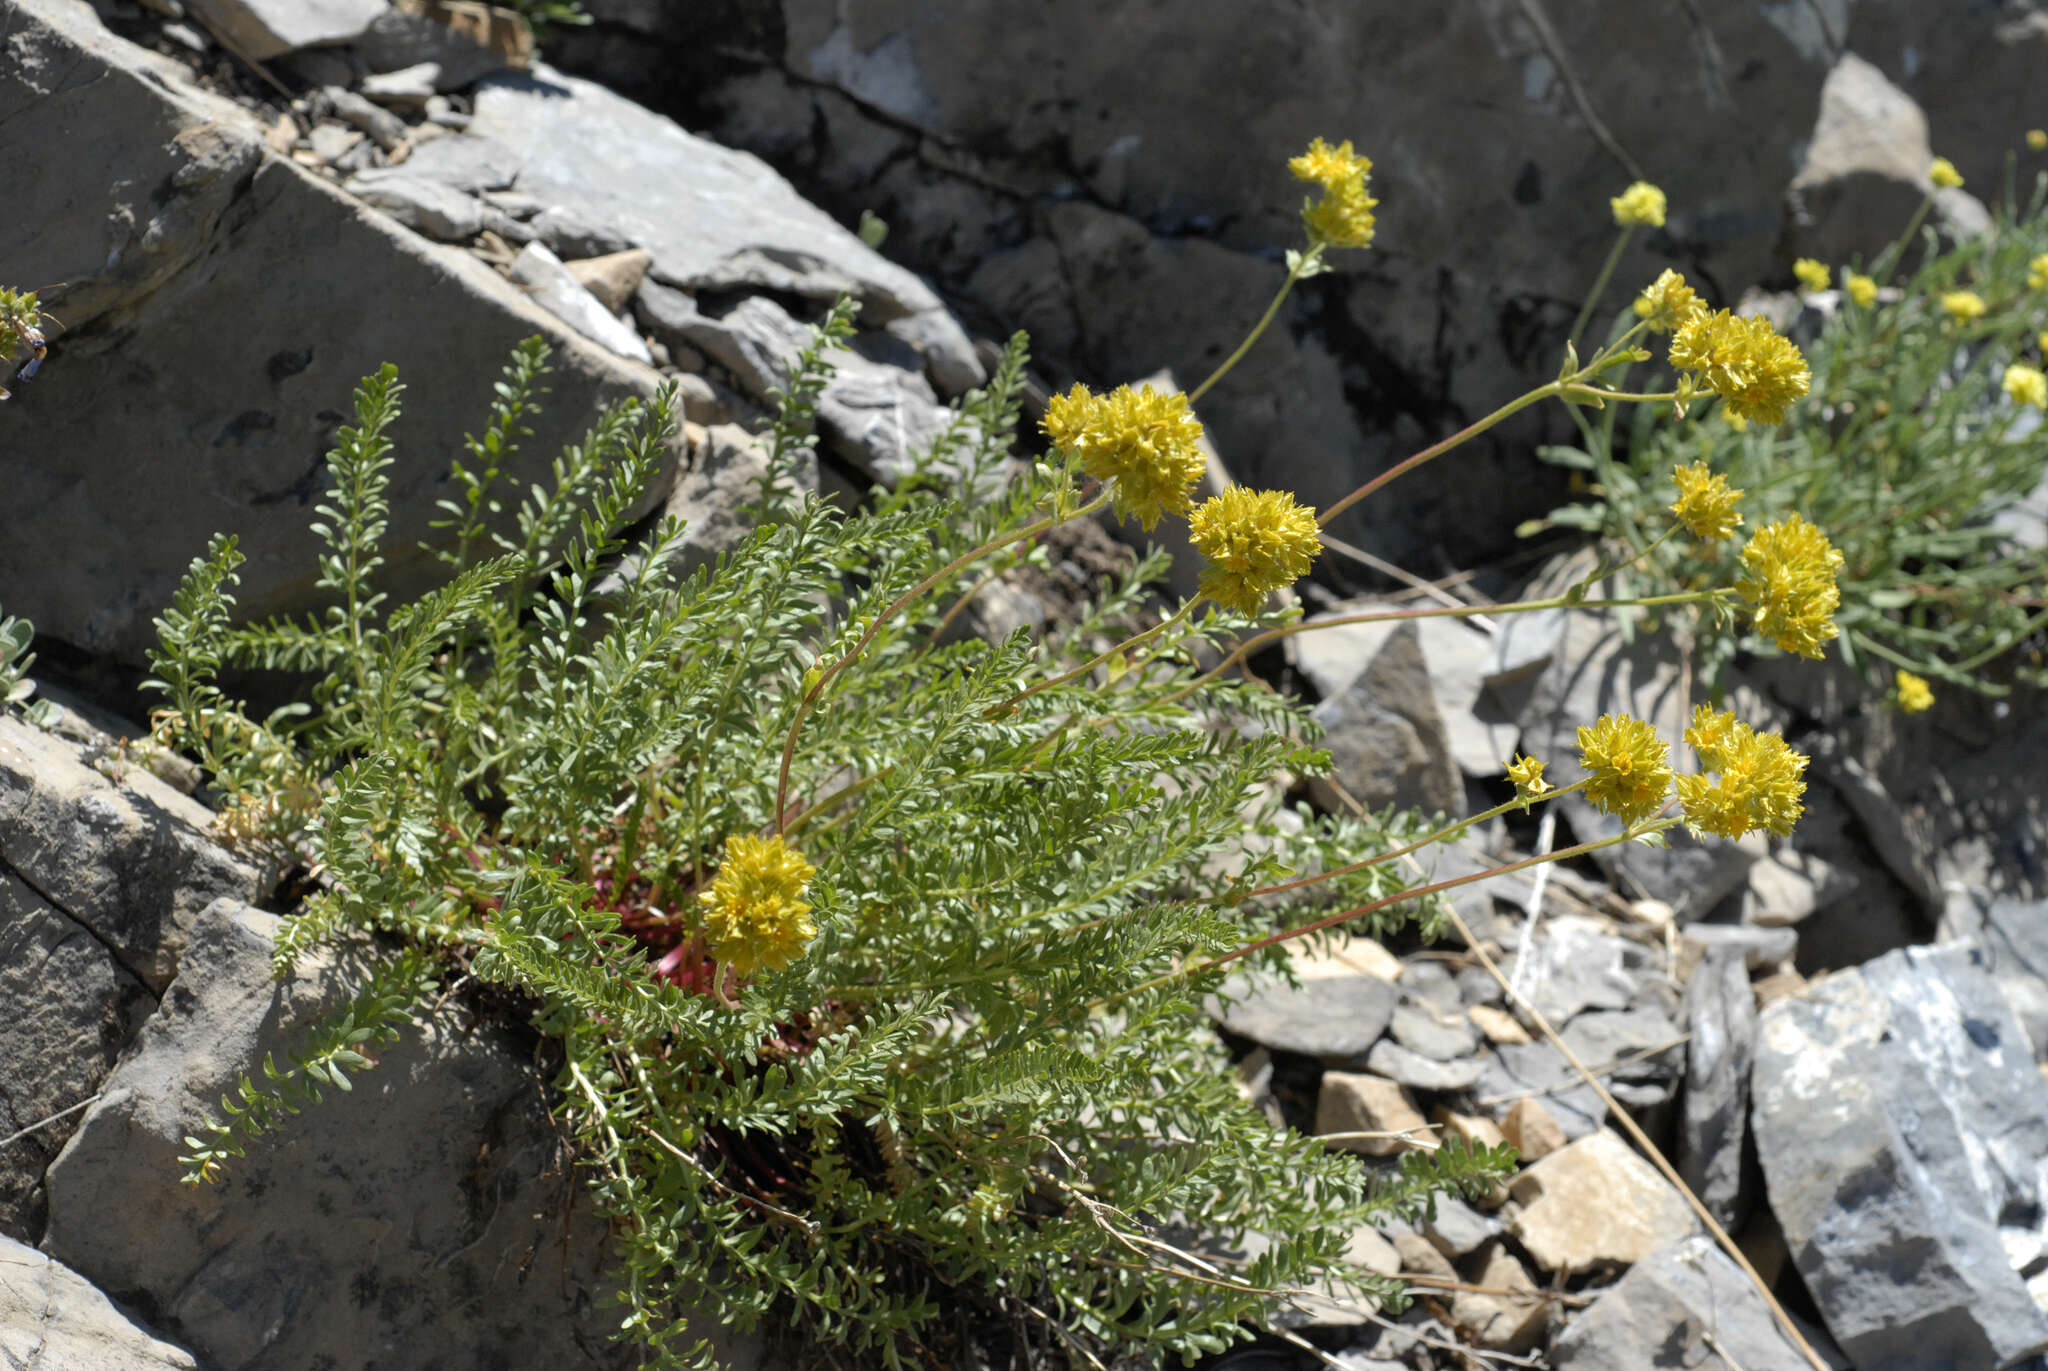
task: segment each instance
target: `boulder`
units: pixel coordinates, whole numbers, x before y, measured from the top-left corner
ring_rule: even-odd
[[[1522,1207],[1510,1220],[1509,1228],[1542,1271],[1583,1273],[1598,1268],[1628,1266],[1693,1233],[1697,1220],[1679,1192],[1616,1134],[1602,1128],[1546,1156],[1520,1173],[1508,1187]]]
[[[1767,1303],[1740,1269],[1706,1236],[1694,1236],[1649,1255],[1575,1317],[1550,1346],[1550,1364],[1558,1371],[1641,1371],[1655,1367],[1685,1367],[1700,1371],[1809,1371],[1810,1364],[1785,1335]]]
[[[530,1037],[456,1003],[379,1053],[377,1067],[250,1144],[218,1184],[193,1190],[179,1183],[184,1142],[243,1073],[260,1074],[266,1053],[283,1060],[317,1017],[337,1010],[374,950],[362,943],[303,959],[298,973],[281,983],[271,973],[276,917],[224,900],[207,910],[177,980],[48,1174],[49,1224],[43,1249],[113,1295],[144,1310],[209,1364],[259,1371],[275,1368],[458,1364],[623,1368],[639,1361],[631,1346],[607,1341],[618,1317],[597,1308],[615,1287],[604,1267],[604,1224],[588,1207],[582,1177],[566,1164]],[[751,1341],[723,1339],[742,1367],[756,1365]]]
[[[1676,1162],[1681,1176],[1727,1231],[1740,1230],[1754,1202],[1756,1188],[1744,1164],[1748,1129],[1750,1071],[1755,1048],[1756,1016],[1754,996],[1740,955],[1722,952],[1707,958],[1688,985],[1686,1026],[1690,1039],[1687,1049],[1684,1101],[1680,1122]]]
[[[1324,1059],[1362,1058],[1384,1033],[1399,995],[1391,984],[1375,976],[1352,974],[1308,979],[1298,988],[1271,978],[1234,978],[1224,986],[1221,994],[1205,1000],[1206,1011],[1228,1031],[1267,1047]]]
[[[2048,1319],[2027,1286],[2048,1250],[2048,1182],[2040,1163],[2048,1154],[2048,1091],[2022,1029],[1997,989],[1986,950],[1967,941],[1896,951],[1811,984],[1803,993],[1772,1004],[1761,1014],[1752,1080],[1752,1124],[1770,1201],[1802,1278],[1837,1342],[1855,1364],[1900,1369],[2007,1365],[2048,1348]]]
[[[196,1371],[199,1365],[188,1351],[151,1333],[76,1272],[22,1242],[0,1234],[0,1358],[8,1367],[39,1371]]]
[[[187,0],[187,8],[214,29],[231,48],[247,59],[262,61],[305,47],[348,42],[363,34],[389,8],[388,0]]]
[[[96,769],[92,750],[8,717],[0,717],[0,863],[107,949],[120,967],[160,995],[178,969],[186,942],[203,910],[219,896],[254,901],[267,893],[278,874],[270,860],[233,853],[211,838],[212,811],[140,767],[109,756]]]
[[[1310,789],[1327,808],[1341,808],[1335,786],[1374,812],[1391,805],[1447,816],[1463,810],[1463,780],[1450,749],[1449,737],[1433,690],[1417,627],[1409,622],[1392,631],[1343,692],[1317,706],[1313,715],[1326,732],[1323,742],[1331,755],[1334,769],[1331,778],[1311,778]]]
[[[513,492],[547,476],[550,462],[608,402],[652,394],[660,377],[584,341],[468,252],[430,244],[284,158],[265,155],[263,129],[239,108],[164,72],[162,60],[105,32],[54,0],[15,4],[0,76],[0,183],[35,212],[37,231],[0,240],[0,281],[68,283],[48,301],[69,327],[62,356],[9,404],[10,429],[36,438],[10,450],[0,517],[0,575],[8,606],[53,640],[136,664],[155,637],[150,624],[214,531],[234,532],[246,557],[239,608],[250,615],[307,610],[316,603],[312,506],[325,498],[322,457],[349,416],[354,384],[385,361],[396,363],[411,403],[394,432],[387,587],[401,597],[443,574],[416,546],[448,535],[430,528],[451,461],[483,422],[494,379],[516,341],[539,332],[556,346],[550,394],[504,478]]]

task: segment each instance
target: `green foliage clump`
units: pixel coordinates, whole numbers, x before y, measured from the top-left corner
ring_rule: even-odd
[[[1891,684],[1895,667],[1987,694],[2005,693],[2007,680],[2044,683],[2040,633],[2048,624],[2048,552],[2014,538],[1994,517],[2033,491],[2048,468],[2048,436],[2039,412],[2005,389],[2008,365],[2040,367],[2048,338],[2048,276],[2039,265],[2048,243],[2044,181],[2023,210],[2006,203],[1989,231],[1942,251],[1929,229],[1918,268],[1889,285],[1911,233],[1871,265],[1837,272],[1848,281],[1810,349],[1812,396],[1781,426],[1744,425],[1719,412],[1687,425],[1658,424],[1649,407],[1638,408],[1621,442],[1614,410],[1590,415],[1574,409],[1582,442],[1543,450],[1546,459],[1587,473],[1588,498],[1551,514],[1546,523],[1591,530],[1619,549],[1612,584],[1618,599],[1693,591],[1729,581],[1739,546],[1724,540],[1662,539],[1674,467],[1701,462],[1741,492],[1746,529],[1760,528],[1795,511],[1825,530],[1844,557],[1837,622],[1844,661]],[[1768,650],[1726,614],[1697,612],[1686,618],[1703,676],[1711,689],[1741,649]]]
[[[326,613],[235,628],[229,620],[238,554],[226,538],[197,560],[160,625],[161,730],[212,770],[232,831],[296,848],[328,881],[279,939],[279,973],[313,946],[371,929],[401,934],[412,949],[264,1085],[248,1081],[185,1161],[197,1182],[323,1083],[338,1085],[430,993],[433,965],[520,991],[562,1051],[558,1084],[597,1203],[613,1223],[624,1330],[670,1365],[714,1363],[706,1332],[776,1320],[900,1365],[928,1361],[934,1318],[949,1305],[1035,1321],[1078,1350],[1143,1342],[1186,1358],[1227,1345],[1282,1293],[1330,1275],[1360,1222],[1415,1210],[1444,1188],[1488,1188],[1513,1158],[1446,1146],[1370,1183],[1358,1160],[1269,1125],[1240,1100],[1198,1003],[1224,976],[1193,965],[1346,905],[1385,900],[1375,932],[1422,912],[1389,866],[1363,867],[1288,900],[1244,897],[1294,871],[1328,871],[1421,834],[1413,815],[1334,819],[1283,811],[1276,777],[1327,767],[1299,705],[1197,667],[1195,651],[1246,626],[1243,615],[1182,613],[1101,674],[1075,671],[1128,628],[1164,558],[1149,556],[1063,629],[988,642],[947,632],[991,569],[1044,555],[1025,538],[984,559],[966,555],[1080,503],[1072,464],[1042,464],[1001,485],[1025,369],[1021,336],[915,478],[856,514],[791,489],[833,345],[851,329],[842,305],[798,360],[768,445],[752,536],[708,568],[678,572],[683,525],[662,520],[629,558],[623,527],[654,489],[677,418],[672,393],[613,409],[508,513],[498,486],[543,396],[546,345],[520,347],[443,505],[445,585],[399,607],[379,587],[398,382],[390,367],[363,382],[315,526]],[[787,969],[740,975],[711,959],[699,913],[729,837],[777,832],[816,869],[804,892],[816,937]],[[217,683],[226,666],[302,672],[309,703],[256,720]],[[1260,1234],[1248,1262],[1223,1265],[1168,1237],[1182,1226],[1226,1245]],[[1246,968],[1286,966],[1277,943],[1246,957]],[[1395,1302],[1397,1285],[1357,1273],[1351,1283]]]

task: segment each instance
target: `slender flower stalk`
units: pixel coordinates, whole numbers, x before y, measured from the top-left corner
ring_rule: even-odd
[[[1119,654],[1140,646],[1156,637],[1172,626],[1185,620],[1203,598],[1199,593],[1185,602],[1173,615],[1148,628],[1130,636],[1069,671],[1033,685],[985,711],[987,716],[993,718],[1009,712],[1024,700],[1045,690],[1070,682],[1098,668]]]

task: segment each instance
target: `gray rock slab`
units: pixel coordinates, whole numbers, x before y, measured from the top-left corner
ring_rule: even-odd
[[[535,241],[523,247],[511,266],[508,279],[528,292],[531,298],[584,336],[611,351],[651,366],[653,358],[644,341],[589,291],[546,246]]]
[[[187,8],[217,30],[225,41],[252,60],[263,61],[300,48],[346,42],[363,33],[389,6],[386,0],[188,0]]]
[[[984,374],[969,341],[932,290],[913,274],[890,262],[809,202],[757,157],[717,145],[592,83],[540,66],[530,74],[497,74],[479,83],[472,131],[507,143],[522,156],[521,190],[597,218],[652,254],[655,279],[686,290],[777,290],[820,300],[852,291],[871,325],[916,318],[932,380],[950,394],[979,383]]]
[[[36,1249],[0,1235],[0,1361],[10,1368],[40,1371],[196,1371],[199,1365],[189,1352],[145,1329],[85,1278]]]
[[[1694,1235],[1639,1262],[1574,1319],[1552,1343],[1549,1362],[1558,1371],[1644,1371],[1648,1368],[1683,1367],[1704,1371],[1809,1371],[1809,1364],[1779,1328],[1767,1303],[1740,1269],[1708,1237]]]
[[[1537,1098],[1570,1140],[1576,1140],[1596,1130],[1605,1121],[1607,1107],[1551,1043],[1541,1042],[1496,1045],[1485,1061],[1485,1067],[1473,1090],[1480,1110],[1495,1120],[1503,1119],[1521,1098]]]
[[[283,1059],[312,1021],[343,1003],[364,947],[306,960],[293,979],[276,981],[269,964],[277,918],[224,900],[209,909],[178,979],[48,1174],[49,1225],[43,1248],[114,1296],[152,1310],[158,1322],[211,1364],[240,1369],[460,1365],[621,1368],[638,1363],[634,1349],[606,1340],[618,1317],[597,1307],[614,1286],[604,1270],[604,1226],[584,1202],[583,1178],[565,1163],[530,1040],[458,1007],[379,1052],[378,1066],[252,1143],[218,1184],[193,1190],[180,1185],[182,1142],[243,1072],[258,1072],[266,1052]],[[729,1349],[746,1361],[751,1343],[737,1338]]]
[[[1294,987],[1270,977],[1236,978],[1225,985],[1223,994],[1205,999],[1207,1013],[1229,1031],[1270,1048],[1331,1060],[1362,1058],[1385,1031],[1399,996],[1392,984],[1371,975],[1314,978]]]
[[[1364,1061],[1365,1069],[1414,1089],[1441,1092],[1467,1089],[1475,1084],[1486,1071],[1486,1061],[1477,1057],[1446,1061],[1425,1056],[1389,1038],[1383,1038],[1367,1052]]]
[[[1704,957],[1726,952],[1739,957],[1747,969],[1754,971],[1774,968],[1795,956],[1798,944],[1798,930],[1788,926],[1768,927],[1702,922],[1684,925],[1681,935],[1683,942]]]
[[[1727,1231],[1739,1231],[1754,1204],[1756,1187],[1744,1170],[1744,1146],[1747,1141],[1751,1068],[1754,1056],[1756,1028],[1755,998],[1739,953],[1723,952],[1710,955],[1695,972],[1686,995],[1687,1044],[1684,1101],[1680,1119],[1676,1162],[1682,1177]]]
[[[496,140],[469,134],[453,134],[417,144],[409,157],[395,168],[361,175],[359,182],[372,185],[378,180],[402,174],[439,183],[467,195],[512,188],[522,165],[517,153]]]
[[[1949,899],[1940,930],[1943,937],[1971,937],[1986,950],[1991,974],[2027,1034],[2037,1060],[2048,1060],[2048,900],[2030,901],[1994,897],[1980,890],[1955,894]]]
[[[504,54],[476,42],[449,26],[426,16],[391,10],[373,19],[351,45],[369,71],[382,73],[430,63],[439,70],[439,90],[456,90],[509,65]]]
[[[1462,810],[1463,784],[1423,652],[1418,627],[1411,621],[1391,631],[1343,691],[1317,705],[1313,715],[1326,732],[1323,744],[1333,759],[1332,777],[1353,799],[1374,811],[1391,805],[1448,815]],[[1310,789],[1332,809],[1341,803],[1327,781],[1313,777]]]
[[[266,893],[277,874],[274,868],[230,851],[210,838],[212,811],[138,767],[106,763],[120,781],[89,764],[92,749],[48,734],[17,719],[0,717],[0,861],[39,895],[88,930],[131,973],[159,994],[174,974],[195,919],[218,896],[254,900]]]
[[[1972,943],[1897,950],[1771,1005],[1761,1016],[1752,1081],[1752,1123],[1770,1200],[1798,1269],[1837,1342],[1856,1364],[1914,1371],[1939,1367],[2004,1366],[2048,1348],[2048,1322],[2013,1263],[2037,1260],[2048,1215],[2048,1092],[2020,1028],[1991,978],[1989,953]]]
[[[1433,1215],[1426,1215],[1420,1225],[1420,1232],[1447,1258],[1456,1260],[1478,1250],[1485,1242],[1500,1235],[1503,1227],[1497,1218],[1481,1213],[1454,1195],[1440,1195],[1435,1199]]]
[[[484,207],[474,197],[440,182],[414,175],[402,167],[360,173],[348,181],[345,188],[364,203],[386,213],[401,224],[440,242],[468,242],[483,226]]]
[[[1644,981],[1659,972],[1655,951],[1612,931],[1613,925],[1580,915],[1558,915],[1540,924],[1532,949],[1514,954],[1502,968],[1521,995],[1555,1026],[1588,1009],[1624,1010],[1635,1000]]]
[[[408,134],[406,123],[396,115],[351,90],[338,86],[326,86],[320,93],[322,100],[333,115],[368,135],[379,147],[388,152],[394,150],[406,141]]]
[[[0,1015],[0,1136],[12,1139],[0,1152],[0,1232],[30,1242],[42,1231],[43,1209],[40,1191],[43,1171],[83,1117],[81,1112],[68,1113],[90,1098],[156,1001],[144,985],[80,924],[51,906],[13,875],[0,871]]]
[[[1631,1106],[1645,1106],[1663,1103],[1671,1098],[1683,1069],[1683,1033],[1672,1020],[1654,1008],[1640,1005],[1626,1009],[1588,1011],[1573,1018],[1560,1033],[1564,1042],[1588,1068],[1600,1073],[1613,1094]]]
[[[399,598],[440,580],[441,568],[415,549],[446,536],[428,527],[465,434],[481,430],[492,386],[515,341],[539,332],[556,346],[550,396],[505,478],[509,492],[546,478],[552,460],[606,402],[654,394],[658,375],[583,340],[469,253],[428,243],[287,160],[265,156],[262,129],[235,105],[176,84],[152,55],[43,2],[14,8],[0,77],[0,185],[36,211],[37,231],[0,238],[0,281],[68,284],[49,299],[74,339],[8,406],[9,432],[36,438],[6,445],[7,496],[0,500],[0,580],[7,606],[54,640],[137,664],[155,636],[150,624],[214,531],[235,533],[246,556],[239,608],[252,617],[315,605],[312,506],[324,498],[321,459],[349,414],[355,383],[387,360],[398,366],[410,406],[394,431],[388,588]]]
[[[1429,1004],[1410,1001],[1398,1006],[1390,1022],[1389,1031],[1393,1040],[1403,1047],[1430,1059],[1447,1062],[1465,1057],[1478,1050],[1480,1034],[1459,1006],[1443,1011]]]

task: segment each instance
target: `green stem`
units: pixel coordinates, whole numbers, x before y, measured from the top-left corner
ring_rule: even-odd
[[[1634,233],[1634,225],[1628,225],[1621,229],[1592,287],[1584,301],[1568,335],[1568,339],[1576,340],[1593,313]]]
[[[1318,526],[1326,527],[1345,510],[1392,481],[1499,424],[1520,410],[1562,393],[1567,382],[1561,380],[1547,383],[1511,401],[1464,429],[1429,447],[1412,455],[1359,487],[1323,511],[1318,519]]]
[[[1872,277],[1881,282],[1888,278],[1901,260],[1919,228],[1932,208],[1934,197],[1931,193],[1923,198],[1901,235],[1881,253],[1871,272]]]
[[[1198,386],[1186,397],[1191,405],[1197,401],[1240,361],[1272,322],[1294,284],[1311,264],[1320,262],[1321,248],[1312,248],[1309,252],[1296,255],[1285,280],[1262,316],[1235,350]]]
[[[1186,619],[1203,597],[1199,593],[1183,604],[1172,616],[1149,628],[1127,638],[1066,673],[1031,686],[986,711],[986,717],[994,718],[1009,712],[1024,700],[1044,690],[1064,684],[1090,672],[1118,653],[1137,646],[1157,636],[1173,625]]]

